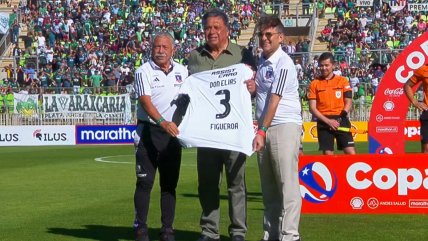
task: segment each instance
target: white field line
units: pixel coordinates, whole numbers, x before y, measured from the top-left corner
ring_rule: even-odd
[[[108,156],[98,157],[94,159],[97,162],[105,163],[120,164],[135,164],[135,161],[130,162],[128,161],[113,161],[107,160],[113,158],[116,160],[120,157],[127,157],[122,159],[127,159],[134,158],[134,155],[117,155],[115,156]],[[187,166],[192,167],[196,166],[196,163],[194,164],[183,164],[182,162],[181,166]],[[181,154],[194,154],[197,152],[184,152]],[[196,160],[194,161],[196,162]]]

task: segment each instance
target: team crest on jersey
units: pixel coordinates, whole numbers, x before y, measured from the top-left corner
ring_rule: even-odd
[[[175,75],[176,81],[178,83],[182,83],[183,79],[182,81],[182,76],[178,74]]]
[[[342,91],[337,91],[336,90],[335,95],[337,99],[341,98],[342,94]]]
[[[268,66],[266,71],[265,74],[265,79],[271,79],[273,76],[273,68],[270,66]]]

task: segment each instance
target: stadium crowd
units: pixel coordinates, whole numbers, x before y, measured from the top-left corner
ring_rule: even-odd
[[[208,1],[196,0],[189,1],[171,0],[154,1],[118,0],[91,0],[71,1],[59,0],[53,1],[28,1],[20,6],[19,11],[23,12],[22,23],[27,25],[28,35],[22,38],[25,48],[20,50],[18,36],[12,36],[16,43],[11,55],[16,59],[16,70],[11,66],[6,66],[7,78],[0,81],[2,98],[19,88],[29,93],[85,93],[112,94],[130,92],[134,70],[149,59],[151,38],[157,31],[168,31],[175,38],[176,48],[174,59],[186,66],[186,59],[191,50],[204,43],[204,39],[201,17],[206,9],[218,7],[228,13],[230,19],[231,41],[236,42],[240,35],[241,30],[247,28],[251,22],[256,20],[266,5],[266,1],[258,0],[242,0],[230,1],[212,0]],[[354,0],[319,0],[311,3],[321,19],[334,13],[334,18],[331,17],[318,38],[328,44],[328,48],[333,52],[338,63],[335,73],[347,76],[354,91],[354,98],[370,102],[375,94],[381,78],[388,67],[402,49],[427,30],[427,12],[410,12],[406,9],[394,12],[386,2],[374,1],[374,7],[356,7]],[[307,86],[317,73],[317,53],[309,53],[310,40],[302,38],[295,43],[288,41],[283,46],[284,50],[292,56],[295,61],[301,83],[301,97],[305,99]],[[12,27],[14,35],[19,33],[20,23],[16,22]],[[249,48],[256,48],[253,38],[248,45]],[[38,71],[37,73],[34,55],[38,58]]]
[[[228,13],[230,19],[231,41],[236,42],[239,38],[242,29],[246,29],[253,20],[259,15],[261,1],[256,0],[226,1],[216,0],[204,1],[200,0],[184,1],[167,0],[155,1],[147,0],[143,1],[131,0],[91,0],[71,1],[60,0],[56,1],[28,1],[20,6],[20,10],[23,14],[22,23],[27,25],[28,34],[22,38],[25,48],[20,50],[18,42],[20,23],[16,22],[12,27],[15,44],[12,54],[18,67],[14,72],[11,65],[6,68],[8,78],[2,81],[3,93],[18,86],[33,94],[49,91],[53,93],[93,93],[100,94],[105,91],[109,93],[128,92],[132,83],[134,70],[140,66],[150,58],[150,42],[155,33],[161,31],[167,31],[174,37],[176,46],[174,58],[177,62],[186,64],[186,58],[190,51],[204,43],[204,38],[201,20],[203,13],[208,9],[216,7],[221,9]]]
[[[371,101],[375,95],[377,87],[382,77],[392,61],[396,58],[399,53],[415,39],[427,30],[427,12],[410,12],[405,8],[399,11],[394,11],[387,2],[374,1],[374,7],[355,7],[355,1],[349,0],[328,1],[318,0],[315,6],[319,12],[318,16],[324,18],[327,13],[332,13],[334,17],[329,19],[320,36],[317,36],[319,40],[328,44],[328,49],[334,53],[337,62],[336,73],[347,76],[354,91],[354,98],[363,101]],[[313,53],[311,57],[303,53],[301,46],[301,41],[295,44],[291,43],[285,45],[284,48],[297,59],[296,67],[301,71],[299,77],[304,87],[313,79],[317,69],[317,61],[318,55]],[[409,1],[409,3],[416,2],[422,1]],[[306,88],[302,88],[303,93]]]

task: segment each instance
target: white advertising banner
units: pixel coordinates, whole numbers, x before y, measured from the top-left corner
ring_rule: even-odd
[[[409,11],[413,12],[428,11],[428,3],[409,3],[407,4],[408,10]]]
[[[109,96],[91,95],[79,95],[57,94],[43,94],[43,108],[46,118],[55,119],[59,119],[69,117],[77,117],[80,115],[83,117],[88,114],[95,114],[97,118],[102,118],[123,117],[125,123],[129,123],[132,117],[131,108],[131,103],[129,94]]]
[[[296,19],[283,19],[282,22],[285,28],[286,27],[295,27],[297,26]]]
[[[1,34],[5,34],[8,31],[9,27],[9,14],[7,13],[0,13],[0,32]]]
[[[373,6],[373,4],[374,0],[357,0],[356,2],[356,6],[365,7]]]
[[[59,125],[57,126],[2,126],[0,129],[0,146],[41,146],[64,145],[75,145],[75,126],[71,125]]]

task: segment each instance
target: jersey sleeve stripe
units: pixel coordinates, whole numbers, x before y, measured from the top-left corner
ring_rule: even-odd
[[[288,73],[288,70],[284,69],[281,69],[280,74],[278,81],[277,87],[275,93],[281,95],[282,95],[282,93],[285,87],[285,84]]]
[[[142,78],[142,73],[136,73],[135,76],[135,84],[136,88],[135,89],[137,96],[145,95],[144,94],[144,86]]]

